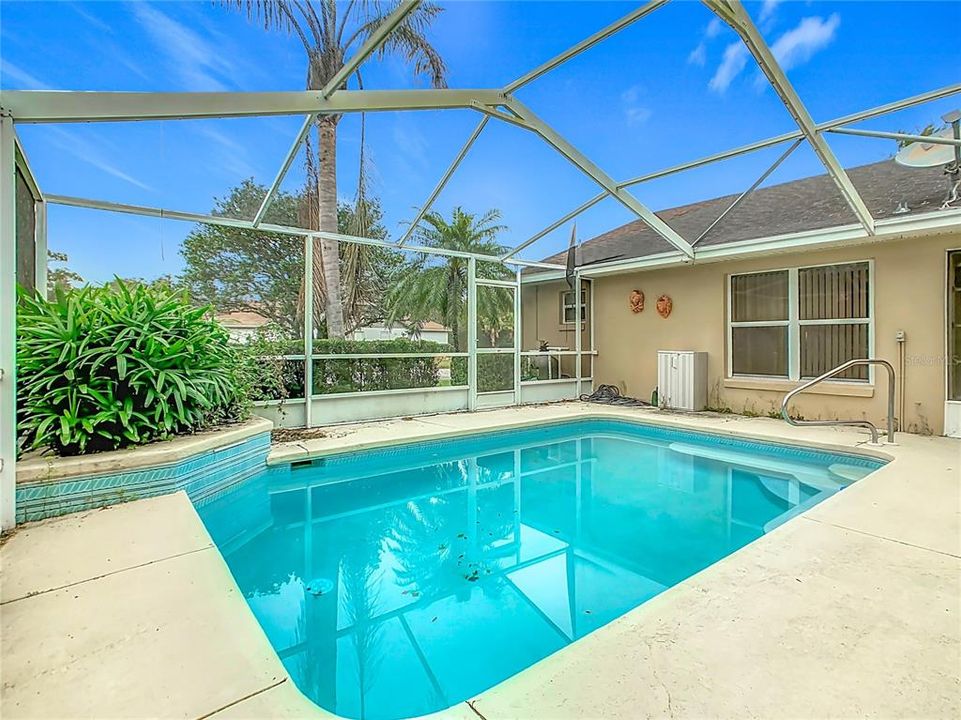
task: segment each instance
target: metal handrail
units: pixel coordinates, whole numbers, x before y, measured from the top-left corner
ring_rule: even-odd
[[[895,440],[894,417],[895,391],[895,371],[891,363],[882,359],[852,359],[794,389],[785,395],[781,407],[781,415],[785,421],[794,426],[825,426],[844,425],[865,427],[870,430],[873,444],[878,444],[878,428],[871,422],[867,420],[796,420],[790,417],[787,410],[790,400],[796,395],[827,379],[835,376],[854,366],[865,365],[881,365],[885,367],[888,373],[888,397],[887,442],[893,444]]]

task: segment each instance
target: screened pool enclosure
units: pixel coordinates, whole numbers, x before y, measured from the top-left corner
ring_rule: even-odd
[[[855,222],[843,232],[852,239],[874,236],[880,229],[826,138],[844,135],[961,146],[961,140],[849,127],[961,92],[961,82],[827,121],[815,122],[747,10],[737,0],[709,0],[707,8],[736,33],[797,127],[778,135],[628,179],[616,180],[515,96],[520,89],[665,5],[667,0],[652,0],[502,87],[483,89],[348,90],[345,83],[419,4],[414,0],[402,3],[319,92],[152,92],[0,91],[0,338],[0,396],[3,528],[13,525],[16,443],[15,305],[17,281],[43,289],[47,283],[47,207],[57,205],[218,227],[260,231],[291,247],[301,262],[294,285],[313,289],[319,240],[379,248],[400,258],[427,263],[459,258],[466,274],[466,322],[451,346],[405,353],[326,353],[317,350],[316,292],[304,292],[296,317],[283,332],[289,350],[280,357],[300,394],[261,402],[261,412],[283,426],[310,427],[346,421],[495,407],[575,398],[592,387],[595,345],[591,278],[625,265],[621,260],[585,265],[527,259],[538,241],[605,200],[614,200],[663,239],[666,251],[645,258],[645,267],[685,264],[720,255],[718,249],[699,245],[704,236],[686,239],[631,192],[632,187],[771,148],[784,148],[767,170],[735,198],[718,223],[793,153],[803,147],[814,153],[850,209]],[[16,131],[27,124],[112,123],[303,115],[303,121],[255,213],[246,219],[50,193],[38,185]],[[269,222],[270,211],[316,120],[325,114],[464,110],[476,113],[479,121],[397,241],[318,231],[309,227]],[[488,255],[417,245],[415,231],[485,130],[498,122],[532,134],[598,186],[597,194],[501,255]],[[373,390],[343,391],[335,387],[337,374],[366,372],[372,360],[387,378]],[[773,249],[794,247],[804,240],[787,237],[762,239]],[[485,306],[504,308],[494,326],[485,320]]]

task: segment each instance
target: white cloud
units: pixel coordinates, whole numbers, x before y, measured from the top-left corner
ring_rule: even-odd
[[[624,107],[625,119],[628,125],[638,125],[643,123],[651,117],[653,111],[641,103],[641,99],[644,94],[644,88],[640,85],[634,85],[625,90],[621,95],[621,100]]]
[[[773,19],[773,17],[781,0],[763,0],[759,15],[759,23],[764,24]]]
[[[742,42],[738,40],[728,45],[725,49],[722,61],[716,70],[708,85],[711,90],[720,93],[724,93],[734,79],[745,67],[748,55],[748,50]]]
[[[130,5],[135,17],[157,47],[165,56],[173,71],[179,76],[184,89],[190,91],[225,91],[236,85],[233,80],[238,73],[228,54],[190,28],[172,18],[146,2],[138,2]]]
[[[50,134],[50,143],[73,155],[81,161],[91,165],[103,172],[145,190],[152,191],[152,188],[119,168],[105,157],[103,152],[96,144],[85,138],[79,133],[51,125],[47,130]]]
[[[705,66],[707,59],[707,48],[708,42],[719,35],[723,29],[724,25],[720,18],[716,16],[707,24],[703,32],[702,38],[698,44],[689,54],[687,60],[688,64],[700,66]]]
[[[785,71],[797,66],[806,62],[817,52],[823,49],[833,41],[840,23],[840,16],[835,12],[826,20],[820,17],[809,17],[802,19],[796,27],[784,33],[771,47],[772,52]]]
[[[394,158],[401,169],[403,175],[418,178],[423,177],[430,167],[431,149],[429,140],[414,123],[411,119],[410,113],[397,113],[391,131],[394,142]]]
[[[51,86],[19,67],[6,60],[0,59],[0,87],[8,87],[7,78],[11,79],[24,88],[32,90],[47,90],[52,89]]]
[[[653,112],[650,108],[644,107],[633,107],[625,109],[626,120],[628,125],[638,125],[644,123],[652,116]]]
[[[216,152],[217,159],[216,163],[218,168],[223,171],[229,176],[240,178],[257,177],[256,169],[249,162],[248,148],[233,138],[213,127],[204,125],[195,128],[195,132],[211,141],[218,148],[210,148]]]
[[[720,34],[720,33],[723,28],[723,23],[719,17],[715,16],[708,24],[704,32],[704,36],[709,39],[713,38]]]
[[[90,24],[102,32],[113,33],[113,28],[107,23],[89,12],[82,7],[82,3],[75,3],[77,2],[69,4],[72,10],[87,21]]]
[[[702,41],[689,53],[687,60],[688,63],[700,66],[706,65],[707,53],[706,43]]]

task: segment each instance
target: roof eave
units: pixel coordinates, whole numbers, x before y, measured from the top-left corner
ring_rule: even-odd
[[[696,252],[695,263],[728,261],[807,249],[821,249],[839,246],[893,240],[903,236],[955,230],[961,232],[961,208],[877,220],[875,236],[868,235],[860,224],[853,224],[747,240],[700,248]],[[691,260],[676,252],[664,252],[638,258],[607,262],[580,268],[582,278],[689,265]],[[525,283],[541,282],[565,278],[564,271],[529,273],[523,277]]]

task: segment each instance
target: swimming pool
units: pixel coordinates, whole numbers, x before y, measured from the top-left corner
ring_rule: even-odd
[[[300,465],[274,467],[198,505],[198,510],[266,634],[299,689],[324,709],[345,717],[390,720],[426,714],[468,699],[598,628],[741,547],[882,465],[871,459],[612,420],[585,420],[347,454]]]

